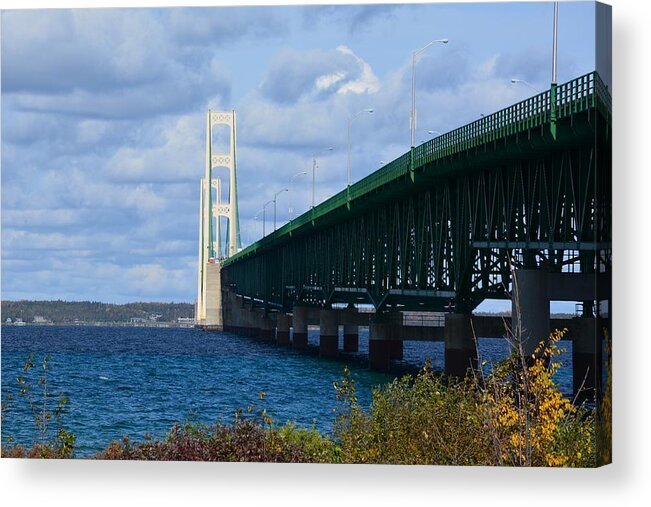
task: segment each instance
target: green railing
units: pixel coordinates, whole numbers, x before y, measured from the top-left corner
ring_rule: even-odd
[[[414,148],[414,167],[418,168],[430,162],[550,123],[552,111],[551,104],[551,89],[541,93],[430,140]],[[609,118],[611,111],[611,97],[606,87],[596,72],[592,72],[557,86],[555,106],[557,120],[597,107]],[[278,239],[307,224],[345,206],[348,200],[348,190],[344,189],[310,210],[225,261],[227,265],[255,251],[259,248],[273,243]],[[350,186],[350,200],[355,200],[409,173],[411,152],[407,152],[393,161]]]

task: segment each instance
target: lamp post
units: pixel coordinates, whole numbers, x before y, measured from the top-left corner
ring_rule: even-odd
[[[554,1],[554,6],[553,32],[553,46],[552,51],[553,53],[552,58],[552,84],[556,85],[557,81],[557,44],[558,22],[558,1]]]
[[[278,195],[283,192],[288,191],[288,188],[283,188],[285,189],[282,189],[275,194],[273,199],[274,209],[274,232],[276,229],[276,204]]]
[[[261,209],[254,215],[254,222],[257,222],[258,218],[261,212],[262,214],[264,210],[262,209]],[[263,237],[264,235],[264,225],[263,227]],[[253,233],[253,237],[255,237],[255,232]],[[255,226],[254,225],[254,229],[255,231]]]
[[[521,79],[513,78],[511,80],[512,84],[521,83],[527,86],[537,93],[537,94],[541,92],[535,87],[526,81]]]
[[[350,185],[351,179],[351,167],[350,163],[351,155],[351,127],[353,120],[361,114],[365,112],[369,113],[373,113],[375,111],[371,108],[367,108],[359,111],[350,117],[348,121],[348,146],[347,169],[347,176],[348,198],[349,198]]]
[[[266,235],[266,206],[271,203],[276,201],[273,199],[268,201],[263,205],[263,237],[267,236]]]
[[[325,150],[313,154],[312,177],[312,208],[316,207],[315,206],[315,172],[317,167],[317,163],[316,158],[317,154],[325,153],[327,151],[333,151],[333,147],[330,147]]]
[[[294,174],[290,179],[289,187],[287,188],[292,188],[292,184],[295,178],[302,175],[306,175],[308,173],[305,171]],[[293,216],[293,206],[290,199],[289,215],[291,220]]]
[[[415,89],[416,91],[415,82],[415,75],[416,59],[417,55],[425,51],[432,45],[436,43],[440,43],[447,44],[449,39],[440,39],[434,40],[429,43],[423,47],[412,52],[412,98],[411,121],[411,147],[415,146],[416,117],[416,104]]]

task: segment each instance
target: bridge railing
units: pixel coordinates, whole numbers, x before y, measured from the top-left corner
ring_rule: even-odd
[[[543,92],[432,139],[414,148],[414,167],[420,167],[431,162],[508,136],[517,134],[549,123],[551,119],[551,89]],[[598,106],[604,114],[609,115],[611,110],[611,97],[609,91],[596,72],[591,72],[556,87],[556,118],[563,118]],[[286,234],[345,205],[348,199],[348,190],[344,189],[267,236],[225,261],[227,264]],[[411,152],[408,152],[350,186],[350,198],[354,200],[409,173]]]
[[[549,123],[551,116],[551,89],[543,92],[435,138],[415,148],[415,166],[420,166],[435,160],[472,148]],[[556,86],[556,117],[561,118],[584,111],[597,105],[597,96],[605,104],[608,111],[610,110],[610,94],[596,72],[592,72],[576,78],[566,83]]]

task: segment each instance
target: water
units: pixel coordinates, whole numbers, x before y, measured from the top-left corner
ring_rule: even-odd
[[[443,344],[439,342],[404,342],[404,360],[396,364],[392,375],[371,372],[366,367],[368,333],[366,328],[360,328],[360,353],[336,360],[321,359],[314,353],[318,343],[318,330],[311,330],[308,338],[312,351],[300,353],[229,333],[208,333],[194,329],[31,326],[22,327],[2,326],[2,382],[3,402],[8,391],[17,401],[2,423],[3,443],[9,435],[17,442],[30,446],[35,436],[34,418],[23,399],[19,397],[16,379],[30,353],[35,353],[34,379],[42,373],[42,358],[51,355],[47,389],[69,396],[69,413],[64,415],[63,424],[76,435],[75,456],[89,456],[106,447],[109,442],[127,435],[134,440],[142,440],[147,433],[156,438],[163,438],[175,422],[193,421],[207,423],[231,421],[235,410],[255,403],[258,410],[265,407],[277,422],[295,421],[300,426],[316,428],[326,433],[331,431],[337,401],[333,381],[341,378],[344,366],[348,365],[356,382],[358,399],[365,406],[369,406],[373,387],[390,381],[396,374],[416,370],[429,357],[435,370],[443,368]],[[507,355],[508,347],[504,340],[479,339],[480,354],[491,363]],[[560,357],[564,365],[556,376],[565,394],[571,393],[571,342],[560,342],[568,351]],[[259,392],[266,392],[265,400],[260,402]]]

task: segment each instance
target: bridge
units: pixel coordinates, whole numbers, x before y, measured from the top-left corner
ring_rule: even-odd
[[[436,339],[445,341],[446,373],[461,375],[477,362],[474,336],[502,336],[514,329],[526,354],[531,353],[539,340],[549,336],[550,325],[568,326],[573,343],[574,384],[596,389],[601,383],[601,354],[604,331],[610,328],[611,228],[611,97],[597,72],[592,72],[550,89],[421,144],[249,246],[217,263],[221,318],[216,327],[303,349],[307,346],[307,324],[319,324],[321,356],[339,355],[339,325],[343,326],[343,353],[358,351],[358,325],[369,325],[369,365],[384,371],[392,359],[401,358],[403,339]],[[478,305],[489,298],[512,300],[511,321],[506,323],[471,315]],[[574,301],[582,308],[578,317],[562,322],[551,322],[549,301]]]

